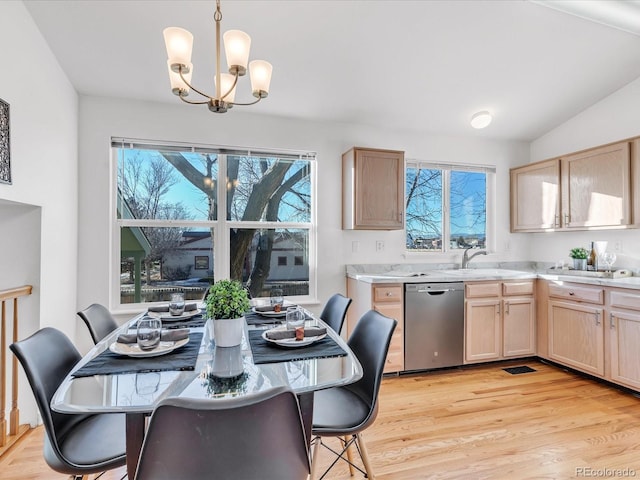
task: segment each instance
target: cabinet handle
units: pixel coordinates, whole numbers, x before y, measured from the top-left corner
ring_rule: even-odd
[[[600,325],[601,324],[600,321],[600,312],[598,311],[595,312],[596,318],[596,325]]]
[[[497,307],[497,313],[499,316],[500,312],[500,305],[498,302]]]
[[[555,215],[555,219],[554,226],[556,227],[560,227],[560,218],[559,214],[557,214]]]
[[[509,314],[509,302],[505,302],[505,314]]]
[[[568,226],[570,222],[570,218],[569,214],[564,214],[564,222],[565,226]]]
[[[574,292],[570,291],[569,294],[570,296],[574,296],[576,294]]]
[[[610,328],[613,329],[615,328],[614,316],[613,313],[610,313]]]
[[[389,297],[393,296],[394,295],[390,292],[386,292],[386,296]]]

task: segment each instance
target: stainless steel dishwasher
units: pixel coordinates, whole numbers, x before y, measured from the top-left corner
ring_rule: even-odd
[[[464,286],[462,282],[453,282],[449,283],[435,283],[405,284],[405,371],[422,370],[462,365],[463,361],[464,329]]]

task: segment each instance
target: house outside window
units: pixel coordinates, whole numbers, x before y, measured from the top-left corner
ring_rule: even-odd
[[[448,252],[472,247],[483,248],[492,248],[494,241],[491,237],[494,213],[495,167],[448,165],[437,164],[408,160],[406,166],[406,184],[405,197],[406,219],[406,249],[410,252]]]
[[[201,299],[210,283],[222,277],[241,281],[255,297],[268,297],[275,282],[285,295],[299,301],[315,297],[315,155],[311,153],[250,151],[246,149],[180,144],[163,144],[112,138],[114,173],[114,258],[119,258],[120,270],[114,264],[113,300],[114,306],[167,301],[173,291],[183,291],[187,299]],[[280,260],[283,251],[308,259],[304,266],[289,266]]]

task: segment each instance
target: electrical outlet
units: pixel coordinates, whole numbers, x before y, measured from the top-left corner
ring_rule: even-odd
[[[622,250],[622,245],[621,241],[615,241],[614,244],[614,251],[617,252],[621,252]]]
[[[379,251],[384,251],[385,246],[384,241],[380,240],[379,240],[377,241],[376,242],[376,251],[381,252]]]

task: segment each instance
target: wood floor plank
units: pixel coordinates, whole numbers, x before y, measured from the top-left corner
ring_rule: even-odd
[[[373,467],[378,480],[482,480],[514,480],[566,479],[592,476],[599,478],[640,478],[640,399],[628,392],[560,368],[533,360],[523,362],[511,362],[384,378],[380,395],[380,408],[377,420],[364,434]],[[42,458],[42,428],[30,432],[9,454],[0,458],[0,479],[5,480],[55,480],[67,478],[50,470]],[[326,478],[336,480],[350,480],[347,464],[338,464]],[[513,375],[503,371],[504,367],[525,364],[533,368],[535,372]],[[124,473],[124,468],[101,477],[105,480],[118,480]],[[327,465],[331,460],[330,453],[322,451],[320,465]]]

